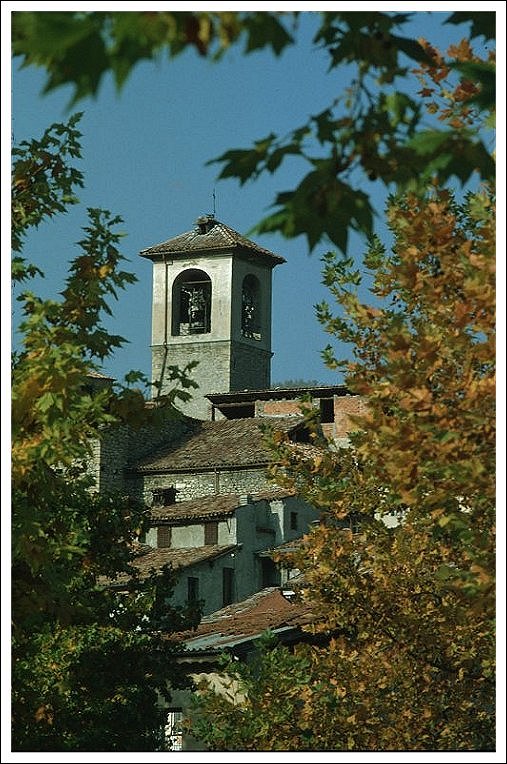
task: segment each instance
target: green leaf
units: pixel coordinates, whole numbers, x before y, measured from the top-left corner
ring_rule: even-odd
[[[491,111],[495,109],[496,99],[496,67],[494,63],[478,62],[469,62],[451,63],[450,66],[464,75],[468,79],[480,84],[480,92],[468,99],[468,102],[475,103],[482,109]]]
[[[280,55],[283,50],[289,45],[294,43],[294,39],[275,16],[270,13],[256,13],[248,15],[244,20],[244,24],[247,34],[247,41],[245,52],[249,53],[255,50],[262,49],[268,45],[271,46],[276,55]]]
[[[448,164],[446,173],[443,177],[446,179],[454,174],[461,180],[463,184],[467,181],[474,172],[478,172],[481,177],[485,179],[494,179],[496,172],[496,165],[491,155],[482,142],[466,141],[461,144],[461,154],[456,151],[452,153],[451,160]]]
[[[221,162],[225,164],[218,177],[220,178],[235,177],[239,179],[241,185],[258,173],[258,168],[263,159],[262,155],[258,152],[254,150],[233,149],[226,152],[216,159],[210,161],[206,164],[212,164]]]
[[[400,37],[390,34],[390,40],[400,51],[413,60],[421,63],[432,64],[432,60],[420,43],[413,39]]]
[[[336,121],[332,117],[332,113],[330,109],[327,109],[312,118],[315,122],[317,126],[317,138],[321,144],[330,141],[334,141],[336,126]]]
[[[470,12],[467,11],[463,12],[455,12],[443,23],[457,25],[471,23],[471,37],[484,36],[487,40],[491,40],[495,39],[496,31],[496,13],[489,11],[484,11]]]
[[[266,169],[272,173],[279,167],[283,160],[288,155],[299,155],[301,151],[300,147],[296,144],[289,144],[289,145],[277,148],[272,151],[266,161]]]
[[[441,149],[443,145],[445,145],[453,135],[450,131],[432,130],[420,131],[412,138],[408,142],[407,146],[415,151],[419,155],[423,155],[431,154]]]

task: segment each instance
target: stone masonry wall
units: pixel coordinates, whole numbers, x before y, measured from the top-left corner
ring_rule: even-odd
[[[152,348],[152,381],[159,381],[163,377],[162,392],[167,392],[173,385],[164,372],[164,362],[168,365],[176,365],[182,368],[192,361],[197,361],[198,365],[194,370],[191,376],[199,385],[199,389],[192,391],[193,398],[187,403],[178,403],[178,408],[186,414],[201,419],[210,419],[211,403],[203,397],[210,393],[230,390],[230,362],[231,350],[229,341],[197,341],[179,344],[172,339],[171,345],[166,351],[162,346]]]
[[[98,439],[92,441],[91,446],[91,450],[86,469],[87,474],[93,478],[93,482],[92,491],[100,491],[100,465],[101,443]]]
[[[181,473],[145,474],[143,479],[142,498],[146,503],[151,504],[153,490],[164,488],[174,487],[177,491],[176,498],[177,502],[218,494],[229,494],[234,493],[241,494],[254,493],[273,486],[268,482],[264,468],[256,468],[258,469],[205,471],[193,473]]]
[[[128,490],[128,483],[125,479],[124,468],[131,462],[136,461],[164,444],[177,440],[187,427],[184,419],[171,416],[168,411],[166,416],[155,424],[137,429],[121,426],[104,429],[101,439],[94,442],[92,446],[92,455],[88,467],[90,473],[94,476],[96,489],[105,492]]]
[[[251,340],[249,345],[246,341],[240,342],[234,342],[232,348],[231,379],[230,391],[249,389],[261,389],[269,387],[270,383],[271,352],[259,347],[255,346],[255,340]],[[219,389],[214,392],[220,392]]]

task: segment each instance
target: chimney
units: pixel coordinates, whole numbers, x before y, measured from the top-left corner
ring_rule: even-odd
[[[215,224],[215,220],[213,215],[203,215],[198,218],[196,222],[197,227],[198,231],[197,230],[198,234],[205,234],[209,232]]]

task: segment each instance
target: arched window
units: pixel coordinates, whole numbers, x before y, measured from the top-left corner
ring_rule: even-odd
[[[204,334],[211,332],[211,300],[212,296],[211,279],[204,271],[196,269],[190,269],[181,273],[174,281],[172,293],[172,335]]]
[[[253,339],[260,340],[261,336],[260,309],[260,287],[258,279],[251,274],[244,277],[242,288],[242,308],[241,331],[243,336]]]

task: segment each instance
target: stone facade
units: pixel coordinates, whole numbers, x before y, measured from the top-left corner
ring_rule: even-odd
[[[270,380],[271,359],[272,355],[271,350],[249,345],[245,342],[235,342],[231,354],[231,378],[230,388],[232,391],[245,389],[251,389],[260,386],[269,388]]]
[[[91,445],[91,453],[88,468],[89,474],[93,477],[95,490],[103,492],[132,491],[137,494],[136,483],[128,480],[126,469],[130,463],[134,462],[155,450],[160,446],[169,444],[178,440],[186,429],[186,423],[183,418],[175,417],[173,413],[169,411],[165,414],[161,409],[157,418],[149,425],[135,429],[131,427],[123,426],[104,428],[100,440],[95,440]]]

